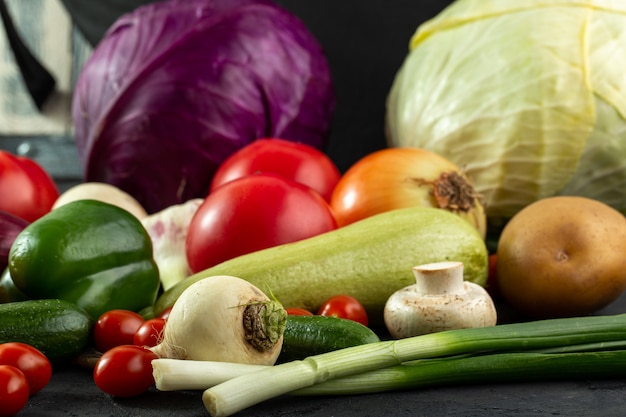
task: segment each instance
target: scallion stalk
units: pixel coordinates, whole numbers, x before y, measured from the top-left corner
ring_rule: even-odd
[[[397,365],[418,359],[452,356],[470,353],[494,353],[554,348],[566,346],[626,340],[626,314],[611,316],[597,316],[544,320],[487,327],[453,330],[398,340],[378,342],[344,349],[310,357],[303,360],[285,363],[234,378],[208,389],[203,394],[203,403],[212,417],[228,416],[263,401],[330,380]],[[258,383],[266,380],[265,384]]]
[[[178,359],[159,358],[152,361],[153,374],[156,388],[161,391],[190,390],[203,390],[233,378],[270,367],[267,365],[259,365],[214,361],[202,361]]]
[[[296,395],[336,395],[359,394],[423,388],[480,381],[482,383],[544,381],[545,380],[567,380],[585,378],[607,378],[622,377],[626,372],[626,350],[610,351],[563,353],[505,353],[418,360],[403,364],[332,380],[293,392]]]

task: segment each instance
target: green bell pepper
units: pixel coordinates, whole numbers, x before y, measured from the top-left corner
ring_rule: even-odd
[[[23,301],[30,299],[18,289],[15,286],[10,274],[9,268],[7,266],[0,277],[0,304],[2,304],[17,301]]]
[[[153,304],[160,288],[159,270],[153,256],[152,243],[149,235],[139,220],[127,211],[110,204],[93,200],[78,200],[59,207],[29,225],[16,237],[9,254],[9,271],[16,288],[30,298],[57,298],[72,302],[83,308],[96,320],[102,313],[114,309],[123,309],[138,311]]]

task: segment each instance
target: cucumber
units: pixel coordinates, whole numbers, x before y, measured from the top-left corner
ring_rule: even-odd
[[[300,307],[315,312],[326,299],[338,294],[348,294],[358,299],[366,308],[371,324],[383,323],[383,311],[387,298],[396,291],[416,282],[411,268],[417,265],[442,261],[463,261],[465,279],[484,286],[487,278],[488,264],[488,253],[485,242],[477,230],[467,221],[447,211],[433,208],[414,207],[394,210],[375,215],[332,231],[303,240],[250,253],[224,262],[193,275],[178,283],[160,296],[155,305],[155,311],[159,312],[172,305],[181,293],[193,283],[206,277],[217,275],[233,275],[247,280],[261,289],[272,294],[286,307]]]
[[[31,345],[44,353],[53,364],[69,360],[78,355],[89,344],[91,336],[92,321],[89,315],[81,308],[70,302],[57,299],[41,299],[37,300],[18,301],[0,304],[0,343],[13,342],[21,342]]]
[[[336,350],[380,341],[376,333],[369,328],[355,321],[329,316],[288,316],[283,336],[283,345],[277,362],[285,362],[302,359],[306,357]]]

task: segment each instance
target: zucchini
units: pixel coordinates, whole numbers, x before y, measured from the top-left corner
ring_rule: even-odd
[[[332,231],[303,240],[254,252],[226,261],[190,276],[163,293],[157,300],[154,310],[159,312],[172,305],[181,293],[193,283],[208,276],[223,275],[233,275],[247,280],[263,290],[274,295],[285,307],[301,307],[315,312],[326,299],[338,294],[348,294],[358,299],[365,307],[372,324],[383,323],[382,313],[387,298],[397,290],[416,282],[411,268],[417,265],[442,261],[463,261],[465,279],[484,286],[487,278],[488,264],[488,252],[484,241],[478,231],[467,221],[447,211],[433,208],[414,207],[394,210],[375,215]]]
[[[0,304],[0,343],[13,342],[20,342],[28,344],[42,351],[52,363],[57,363],[71,359],[79,354],[89,344],[91,336],[92,319],[83,309],[70,302],[56,299],[33,300],[19,301]]]
[[[336,317],[317,316],[288,316],[283,335],[283,343],[278,362],[285,362],[302,359],[306,357],[336,350],[380,341],[376,333],[369,328],[355,321]]]

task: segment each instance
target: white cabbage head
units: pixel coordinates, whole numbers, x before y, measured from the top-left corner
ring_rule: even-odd
[[[602,201],[626,214],[626,0],[457,0],[440,14],[419,27],[410,42],[410,50],[394,81],[388,97],[386,122],[388,145],[419,147],[438,153],[465,169],[483,198],[489,219],[509,218],[525,206],[538,199],[560,194],[585,196]]]

